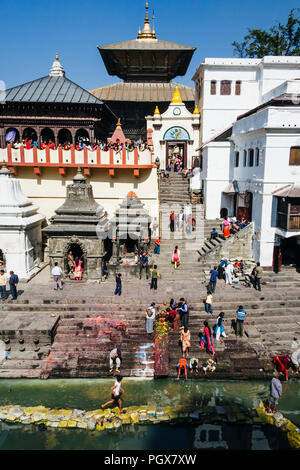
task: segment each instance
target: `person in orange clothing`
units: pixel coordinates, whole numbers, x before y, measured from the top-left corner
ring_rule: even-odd
[[[178,370],[178,374],[177,379],[178,381],[180,378],[182,368],[184,370],[185,380],[187,380],[187,367],[188,369],[187,360],[185,358],[181,358],[178,363],[177,366]]]

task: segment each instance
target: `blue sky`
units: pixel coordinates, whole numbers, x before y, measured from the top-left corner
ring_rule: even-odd
[[[108,75],[96,46],[109,44],[136,38],[139,26],[143,26],[145,11],[145,0],[0,0],[1,22],[0,34],[1,42],[0,80],[5,82],[7,88],[47,75],[57,52],[65,69],[67,77],[88,90],[120,81],[119,77],[113,77]],[[185,77],[177,77],[176,81],[191,86],[195,85],[191,79],[196,69],[205,57],[233,57],[232,41],[241,41],[249,28],[259,28],[268,29],[278,20],[285,23],[290,9],[297,7],[297,2],[288,0],[253,0],[249,2],[216,0],[212,1],[202,0],[149,0],[149,11],[155,10],[156,34],[159,39],[195,47],[197,48],[187,73]]]

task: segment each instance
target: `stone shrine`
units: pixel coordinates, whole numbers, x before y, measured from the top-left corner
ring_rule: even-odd
[[[57,262],[64,272],[65,276],[72,278],[72,271],[68,257],[69,253],[72,252],[72,257],[82,259],[83,279],[100,279],[102,271],[102,262],[106,252],[105,245],[107,222],[108,222],[102,207],[94,201],[92,185],[88,183],[85,177],[79,168],[77,173],[73,179],[73,184],[67,185],[67,196],[63,205],[55,211],[56,215],[50,219],[51,224],[42,230],[48,236],[49,248],[50,268]]]
[[[140,200],[134,192],[130,191],[122,202],[114,217],[111,221],[111,237],[113,246],[112,249],[112,264],[118,264],[122,259],[128,255],[136,253],[139,255],[141,251],[145,249],[145,245],[149,244],[151,236],[151,228],[150,230],[151,219]]]
[[[42,257],[42,242],[41,227],[45,217],[37,212],[39,207],[33,204],[23,193],[20,186],[20,183],[4,165],[0,171],[0,249],[4,264],[5,269],[8,274],[11,269],[18,275],[20,279],[29,280],[37,271],[38,273]]]

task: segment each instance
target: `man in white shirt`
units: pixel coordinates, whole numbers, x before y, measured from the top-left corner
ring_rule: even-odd
[[[53,276],[54,280],[54,290],[57,290],[58,286],[61,290],[62,288],[62,279],[61,281],[62,275],[62,269],[58,266],[58,262],[55,262],[55,265],[51,272]]]
[[[4,270],[1,270],[0,273],[0,287],[1,299],[3,300],[7,299],[8,295],[6,289],[7,280],[8,280]]]
[[[225,269],[225,276],[226,284],[232,285],[232,276],[234,271],[233,267],[234,266],[230,263],[229,262]]]

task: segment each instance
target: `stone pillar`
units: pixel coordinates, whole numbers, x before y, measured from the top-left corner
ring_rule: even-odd
[[[94,145],[95,141],[95,132],[94,127],[91,127],[89,131],[90,141],[91,145]]]
[[[5,148],[5,131],[4,126],[1,126],[0,129],[0,146],[1,148]]]

